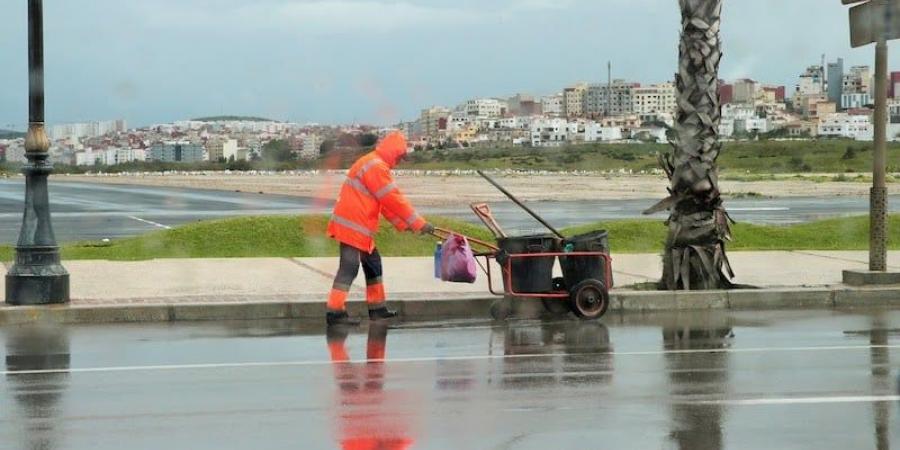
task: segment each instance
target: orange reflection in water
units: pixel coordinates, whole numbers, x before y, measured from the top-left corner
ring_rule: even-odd
[[[409,435],[409,424],[405,422],[402,411],[404,397],[398,393],[384,392],[386,341],[388,329],[386,325],[373,323],[369,329],[366,348],[366,362],[351,362],[345,343],[348,335],[346,328],[340,327],[329,327],[327,334],[328,348],[333,365],[335,380],[338,387],[337,425],[340,448],[347,450],[399,450],[411,448],[414,442]]]

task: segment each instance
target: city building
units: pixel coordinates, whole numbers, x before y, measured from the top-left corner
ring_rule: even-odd
[[[531,145],[535,147],[551,147],[562,146],[568,142],[569,122],[565,119],[557,118],[551,119],[542,119],[534,121],[531,126]]]
[[[871,71],[869,66],[852,66],[850,72],[844,75],[842,86],[842,95],[851,94],[871,94],[872,82],[871,84],[872,78]],[[841,103],[843,104],[843,99]]]
[[[50,126],[48,132],[48,137],[52,140],[79,139],[98,137],[117,132],[121,133],[127,131],[127,125],[126,120],[118,120],[91,122],[62,124]]]
[[[505,102],[492,98],[470,99],[466,104],[466,111],[467,115],[470,119],[497,118],[503,116],[507,110],[507,106]]]
[[[584,98],[584,115],[592,117],[611,116],[625,115],[634,113],[635,94],[640,84],[618,79],[613,80],[611,84],[592,84],[588,86]]]
[[[888,98],[896,98],[900,92],[900,72],[891,72],[890,77],[888,89]]]
[[[841,103],[841,109],[850,109],[865,108],[874,103],[873,99],[868,92],[852,93],[845,93],[842,94]]]
[[[818,134],[818,121],[795,121],[785,125],[785,128],[789,137],[794,138],[815,138]]]
[[[756,97],[756,91],[758,84],[756,81],[749,79],[740,79],[733,83],[732,103],[742,103],[746,104],[753,103]]]
[[[321,146],[324,140],[319,134],[308,134],[303,139],[303,146],[301,151],[299,154],[300,158],[305,159],[316,159],[320,154]]]
[[[419,119],[419,126],[425,136],[431,138],[436,137],[447,131],[448,125],[448,121],[451,111],[447,108],[434,106],[430,108],[422,110]]]
[[[644,116],[654,115],[662,113],[674,114],[676,109],[676,90],[674,84],[670,83],[664,83],[635,88],[633,92],[633,106],[632,111],[636,114]]]
[[[837,104],[841,104],[841,97],[843,93],[844,62],[842,58],[838,58],[835,62],[827,64],[827,96],[829,101]]]
[[[826,93],[824,75],[822,66],[818,65],[814,65],[808,67],[803,74],[800,75],[797,89],[797,93],[804,96],[809,95],[816,95]]]
[[[196,163],[204,161],[206,158],[205,152],[202,146],[185,141],[179,141],[177,142],[170,142],[156,143],[152,145],[147,159],[152,161],[169,162]]]
[[[236,139],[218,138],[208,140],[206,145],[206,149],[209,160],[214,162],[219,161],[228,161],[233,156],[236,158],[238,147],[238,142]]]
[[[833,137],[846,138],[858,140],[872,140],[873,134],[870,117],[866,115],[853,115],[845,113],[835,113],[823,118],[820,122],[818,128],[818,135],[825,137]]]
[[[538,115],[542,114],[542,100],[536,100],[533,96],[526,94],[517,94],[507,100],[507,113],[514,115],[523,115],[527,116],[532,115]]]
[[[784,103],[786,91],[784,86],[763,86],[757,90],[756,99],[757,103],[767,104]]]
[[[584,141],[587,142],[612,141],[618,141],[623,140],[623,136],[622,129],[617,127],[605,127],[598,123],[594,122],[589,122],[584,125]]]
[[[584,115],[584,104],[585,94],[587,90],[587,84],[582,83],[574,86],[565,88],[563,94],[563,106],[564,108],[563,115],[570,118],[575,117],[580,117]]]
[[[556,95],[546,96],[541,99],[541,108],[543,115],[551,117],[559,117],[564,116],[564,94],[554,94]]]
[[[721,105],[729,104],[733,102],[734,92],[734,86],[731,84],[725,83],[721,80],[719,80],[718,95],[719,93],[720,103]]]

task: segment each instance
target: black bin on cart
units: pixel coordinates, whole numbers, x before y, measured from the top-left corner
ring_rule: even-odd
[[[570,288],[587,279],[594,279],[607,284],[605,260],[598,257],[575,256],[571,257],[559,256],[560,263],[566,286]],[[564,251],[581,252],[601,252],[609,256],[610,250],[608,239],[608,233],[605,229],[591,232],[565,239],[561,244]],[[607,290],[613,287],[605,285]],[[610,273],[610,281],[612,280]]]
[[[555,256],[538,256],[534,257],[512,258],[510,263],[512,284],[510,287],[505,271],[501,271],[505,289],[520,293],[547,293],[553,291],[552,274],[555,260]],[[497,260],[505,270],[509,254],[529,254],[559,252],[560,242],[558,238],[550,234],[515,237],[500,238],[497,242],[500,249]]]

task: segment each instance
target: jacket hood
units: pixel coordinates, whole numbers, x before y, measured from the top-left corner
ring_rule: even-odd
[[[404,135],[399,132],[392,132],[385,137],[377,146],[375,150],[376,154],[392,168],[395,167],[399,159],[407,153],[407,141]]]

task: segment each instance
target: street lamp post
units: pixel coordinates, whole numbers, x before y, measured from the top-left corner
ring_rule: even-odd
[[[69,274],[61,264],[59,249],[52,228],[48,192],[48,178],[52,170],[48,152],[50,143],[45,131],[44,118],[43,41],[43,27],[42,0],[29,0],[28,6],[29,72],[29,127],[25,142],[27,163],[23,169],[26,179],[25,203],[22,226],[16,248],[15,263],[6,276],[6,303],[13,305],[27,305],[65,303],[69,302]]]

